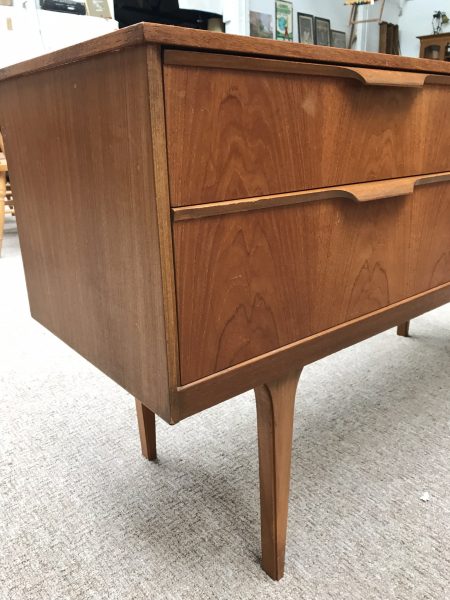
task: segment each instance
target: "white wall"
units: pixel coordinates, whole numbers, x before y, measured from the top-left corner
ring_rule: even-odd
[[[248,8],[249,0],[225,0],[223,4],[223,20],[225,24],[225,31],[228,33],[242,35],[249,35],[249,10]]]
[[[118,23],[113,19],[107,19],[98,17],[78,15],[48,11],[38,10],[37,13],[40,29],[42,36],[44,51],[48,52],[75,44],[110,32],[118,28]]]
[[[0,6],[0,68],[29,58],[37,55],[43,53],[42,42],[34,11],[27,10],[20,8]],[[10,32],[7,26],[9,21],[13,28]]]
[[[41,10],[28,3],[27,8],[23,8],[22,5],[10,7],[0,6],[0,68],[55,50],[90,39],[117,29],[118,23],[114,20]],[[7,28],[8,18],[12,26],[12,31]]]
[[[423,35],[428,35],[433,33],[432,24],[432,16],[435,11],[446,12],[450,19],[450,0],[433,0],[433,3],[428,0],[406,0],[403,4],[402,13],[399,20],[400,34],[400,42],[402,55],[419,57],[420,43],[416,36]],[[450,24],[443,26],[442,32],[450,32]]]

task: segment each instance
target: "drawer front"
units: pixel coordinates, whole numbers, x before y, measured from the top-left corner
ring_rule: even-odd
[[[175,222],[173,226],[178,310],[181,381],[185,384],[272,350],[423,292],[450,281],[450,182],[419,186],[413,194],[368,202],[354,202],[347,198],[332,198],[293,205]]]
[[[177,206],[219,201],[360,182],[394,178],[450,170],[450,121],[443,116],[448,113],[450,86],[431,82],[418,87],[401,87],[402,76],[410,86],[413,74],[398,73],[399,81],[389,82],[389,72],[377,71],[388,80],[386,85],[375,78],[376,85],[365,84],[352,78],[251,70],[252,66],[270,63],[272,69],[286,68],[286,61],[269,61],[231,57],[237,68],[164,64],[166,115],[171,204]],[[368,83],[376,71],[366,69]],[[208,65],[208,55],[202,60]]]

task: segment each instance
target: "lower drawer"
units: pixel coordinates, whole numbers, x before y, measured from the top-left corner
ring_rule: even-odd
[[[418,188],[411,194],[368,202],[354,202],[348,198],[337,197],[291,205],[175,222],[173,226],[178,311],[181,383],[185,384],[244,361],[450,281],[450,182],[440,182]]]

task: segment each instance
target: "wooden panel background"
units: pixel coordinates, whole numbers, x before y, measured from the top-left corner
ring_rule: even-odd
[[[1,83],[0,124],[5,137],[15,198],[20,238],[32,316],[157,413],[169,420],[168,378],[159,243],[148,92],[146,46],[141,46]]]
[[[355,81],[326,77],[164,65],[171,205],[178,206],[296,191],[307,189],[445,171],[450,169],[450,124],[441,116],[446,114],[450,99],[450,86],[428,85],[423,90],[365,86]]]
[[[180,342],[181,382],[185,384],[376,310],[450,281],[450,224],[449,183],[439,183],[418,188],[413,195],[360,204],[344,199],[325,200],[296,206],[267,209],[174,223],[174,233]]]

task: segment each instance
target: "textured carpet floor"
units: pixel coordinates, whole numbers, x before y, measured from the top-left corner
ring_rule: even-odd
[[[0,600],[262,599],[443,600],[450,598],[450,473],[450,310],[447,306],[412,322],[412,339],[398,338],[392,330],[305,369],[298,393],[285,579],[273,583],[259,568],[259,510],[255,411],[251,392],[171,427],[158,420],[159,464],[147,463],[140,455],[133,399],[30,318],[14,224],[10,221],[0,272]],[[428,502],[420,500],[425,491],[431,496]]]

